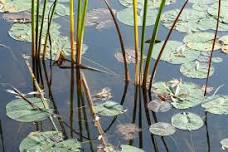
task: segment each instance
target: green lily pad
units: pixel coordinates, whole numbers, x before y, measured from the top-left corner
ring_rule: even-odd
[[[48,131],[44,132],[31,132],[21,143],[19,148],[21,152],[29,151],[44,152],[80,152],[81,150],[81,144],[75,139],[73,139],[63,140],[63,136],[61,132],[53,131]]]
[[[228,16],[227,12],[228,10],[228,6],[227,1],[221,1],[221,8],[220,17],[220,21],[224,23],[228,23]],[[218,13],[218,3],[219,2],[215,3],[208,8],[208,13],[213,16],[217,19]]]
[[[175,114],[171,119],[172,125],[177,128],[182,130],[186,130],[190,131],[197,130],[203,126],[204,124],[202,118],[197,115],[193,113],[187,112],[183,112],[181,113]]]
[[[213,114],[217,114],[220,115],[224,114],[228,114],[228,96],[217,96],[219,95],[216,96],[208,97],[202,105],[203,109],[204,107],[206,112],[207,111]]]
[[[150,9],[153,8],[159,8],[160,6],[161,0],[152,1],[154,0],[148,0],[148,6]],[[133,0],[119,0],[120,4],[121,4],[126,7],[133,7]],[[136,1],[138,2],[138,8],[143,9],[144,5],[144,0],[140,0]],[[166,5],[169,5],[176,2],[176,0],[167,0],[166,3]]]
[[[53,109],[48,109],[44,108],[44,106],[43,102],[45,102],[45,104],[48,104],[48,101],[43,101],[39,98],[28,98],[29,101],[35,106],[33,107],[23,99],[17,99],[12,101],[6,105],[6,113],[8,117],[17,121],[24,122],[30,122],[41,121],[46,119],[53,113]],[[37,108],[39,107],[40,109]]]
[[[212,49],[213,42],[214,38],[214,33],[204,32],[198,32],[196,33],[192,33],[185,36],[183,40],[184,42],[189,48],[200,51],[211,51]],[[218,42],[217,40],[216,42],[214,51],[215,50],[217,50],[221,48],[221,46]]]
[[[203,12],[207,11],[207,10],[209,7],[209,5],[205,4],[198,3],[194,3],[192,6],[192,8],[198,11],[203,11]]]
[[[198,29],[202,31],[209,30],[215,30],[216,28],[216,21],[217,23],[216,19],[209,15],[206,16],[206,17],[198,21],[197,24]],[[226,24],[222,22],[220,22],[219,25],[218,31],[228,31],[228,24]]]
[[[177,80],[171,80],[167,82],[157,82],[153,84],[153,92],[156,94],[161,94],[159,95],[165,94],[170,97],[171,101],[171,103],[175,108],[180,109],[185,109],[193,107],[198,105],[202,102],[203,102],[204,97],[204,93],[198,85],[191,83],[184,82]]]
[[[192,61],[194,62],[189,62],[182,64],[180,68],[180,72],[187,77],[191,78],[195,78],[202,79],[207,78],[208,68],[208,63],[199,62],[197,61]],[[211,67],[209,77],[213,75],[214,71],[214,67],[212,65]]]
[[[120,151],[123,152],[144,152],[144,150],[138,148],[133,146],[127,145],[121,145],[122,150]]]
[[[120,104],[113,101],[106,101],[106,102],[98,104],[97,104],[94,106],[96,113],[102,116],[116,116],[124,113],[125,111],[122,105],[120,105]]]
[[[222,145],[222,149],[225,150],[228,148],[228,138],[225,138],[221,140],[220,143]]]
[[[193,50],[186,47],[183,43],[176,41],[168,41],[161,57],[161,60],[168,62],[172,64],[180,64],[192,61],[196,59],[197,59],[200,54],[200,52],[194,51]],[[162,42],[160,43],[155,44],[154,49],[152,54],[152,58],[156,60],[162,47],[164,43],[165,42]]]
[[[191,0],[188,2],[192,3],[205,4],[210,4],[216,2],[218,0]]]
[[[168,136],[173,135],[176,131],[175,126],[174,128],[171,124],[162,122],[157,122],[159,123],[152,124],[149,129],[151,133],[159,136]]]
[[[197,23],[202,19],[205,18],[206,14],[205,12],[199,11],[192,9],[184,9],[175,26],[174,29],[178,30],[177,31],[190,33],[192,32],[199,31]],[[176,9],[165,12],[162,16],[161,20],[163,23],[163,25],[170,29],[173,23],[177,16],[180,11],[179,9]]]
[[[129,7],[130,8],[126,8],[117,12],[117,19],[122,23],[130,26],[134,26],[134,21],[133,8]],[[149,26],[154,25],[157,15],[157,13],[158,11],[154,9],[148,9],[147,17],[146,26]],[[142,26],[143,22],[143,10],[140,10],[138,13],[138,26]]]

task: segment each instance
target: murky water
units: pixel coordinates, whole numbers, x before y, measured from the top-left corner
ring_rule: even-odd
[[[222,151],[221,146],[219,142],[224,138],[228,137],[227,127],[228,123],[226,116],[218,116],[207,113],[207,125],[196,131],[191,132],[178,130],[174,135],[167,137],[161,137],[152,135],[149,130],[150,123],[157,121],[170,123],[171,116],[181,111],[174,109],[164,113],[156,113],[148,112],[144,104],[142,90],[136,90],[139,91],[137,99],[135,95],[136,89],[132,82],[128,85],[126,95],[124,92],[125,87],[123,79],[123,64],[119,63],[113,56],[120,47],[118,38],[113,25],[113,27],[99,31],[92,27],[86,28],[85,43],[90,47],[84,56],[83,63],[98,68],[103,68],[90,62],[88,59],[96,62],[109,68],[113,74],[106,74],[88,71],[84,70],[92,94],[94,94],[104,87],[108,87],[112,89],[112,100],[119,102],[127,109],[126,113],[115,118],[101,118],[102,125],[107,135],[109,142],[116,146],[123,144],[130,144],[143,149],[147,152],[153,152],[157,151],[162,152],[217,152]],[[22,57],[22,53],[30,54],[30,44],[22,42],[16,41],[9,37],[8,32],[11,25],[0,18],[0,43],[11,48],[0,47],[1,58],[0,67],[0,83],[2,84],[0,88],[0,117],[2,129],[2,138],[0,138],[0,151],[2,151],[3,143],[6,152],[14,152],[18,151],[19,144],[31,131],[35,131],[36,127],[31,123],[19,123],[13,120],[9,119],[6,115],[5,107],[8,102],[15,98],[5,91],[8,87],[3,83],[8,83],[14,86],[22,92],[29,92],[33,89],[31,79],[29,73]],[[70,122],[70,91],[70,69],[62,69],[52,66],[52,81],[51,92],[60,114],[69,125]],[[87,104],[79,111],[75,95],[75,100],[73,104],[73,125],[75,130],[82,133],[86,137],[90,136],[91,140],[81,137],[83,141],[83,151],[87,152],[92,151],[96,151],[97,144],[100,143],[96,139],[98,135],[93,123]],[[227,67],[228,63],[227,56],[221,53],[214,54],[223,58],[223,62],[218,64],[214,65],[216,70],[214,75],[210,78],[209,82],[210,86],[217,87],[223,84],[225,85],[219,90],[219,94],[227,94],[228,88],[227,84],[228,80],[227,74]],[[183,76],[179,71],[179,66],[172,65],[167,63],[161,62],[159,68],[155,81],[166,81],[175,78],[181,78],[185,81],[192,82],[202,85],[206,82],[202,80],[189,79]],[[134,123],[139,126],[142,130],[135,139],[128,141],[124,140],[117,132],[117,125],[127,123]],[[127,47],[133,48],[133,28],[120,23],[121,31],[123,34],[125,45]],[[184,110],[193,112],[204,118],[206,117],[204,110],[200,106]],[[68,23],[67,19],[56,19],[62,26],[61,32],[64,34],[68,33]],[[106,7],[102,1],[95,0],[90,2],[89,9],[95,8]],[[161,26],[158,35],[159,39],[164,40],[167,34],[167,29]],[[174,30],[171,39],[178,40],[182,40],[184,35]],[[42,130],[52,130],[49,121],[44,121],[42,124]],[[117,1],[112,1],[112,7],[118,10],[123,8]],[[150,38],[152,27],[147,27],[146,39]],[[180,7],[183,3],[179,3],[170,6],[166,9],[171,9],[176,7]],[[71,132],[69,128],[65,126],[66,131],[69,138]],[[133,76],[134,66],[130,64],[131,75]],[[46,96],[51,95],[46,85]],[[80,138],[81,135],[73,134],[74,137]],[[49,65],[47,61],[47,70],[50,71]],[[227,34],[223,32],[218,34],[222,35]],[[82,116],[79,119],[80,111]],[[121,99],[125,95],[125,100]],[[150,117],[145,116],[147,113]],[[149,117],[151,122],[148,122]]]

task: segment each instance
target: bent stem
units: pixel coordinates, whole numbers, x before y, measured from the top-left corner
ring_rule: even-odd
[[[153,69],[150,80],[149,87],[149,95],[150,93],[152,88],[152,84],[157,70],[158,66],[159,63],[163,52],[168,41],[175,26],[179,18],[183,11],[189,0],[186,0],[184,4],[179,12],[172,25],[166,38],[164,42],[164,44],[163,44],[158,56]]]
[[[99,137],[101,141],[104,146],[104,147],[108,147],[108,145],[107,138],[106,138],[104,130],[102,128],[100,121],[99,116],[97,116],[94,106],[93,100],[88,86],[84,75],[83,74],[82,72],[81,76],[82,80],[82,84],[86,95],[86,97],[88,101],[90,111],[92,115],[95,125],[96,129],[97,128],[99,135],[98,139]]]
[[[44,95],[44,93],[40,87],[33,72],[28,60],[26,59],[25,58],[25,62],[27,66],[31,76],[34,83],[35,87],[39,93],[40,95],[41,100],[43,101],[47,100],[46,99]],[[50,118],[50,120],[52,123],[56,131],[58,131],[58,129],[54,121],[52,116],[48,117]],[[44,103],[44,108],[49,109],[49,105]]]
[[[125,76],[125,80],[128,81],[130,80],[130,76],[127,62],[125,49],[123,40],[122,35],[120,31],[120,30],[117,20],[116,20],[114,12],[112,10],[110,5],[107,0],[104,0],[105,3],[107,7],[108,8],[111,15],[116,29],[119,39],[121,47],[123,57],[124,61]]]
[[[218,15],[217,13],[218,17],[217,18],[216,29],[213,41],[212,49],[210,55],[208,66],[207,78],[206,79],[205,89],[204,96],[206,96],[207,92],[207,90],[209,78],[211,67],[212,60],[213,54],[215,47],[215,45],[217,37],[218,30],[219,26],[219,22],[221,10],[221,0],[219,0],[218,7]]]
[[[158,15],[157,15],[155,24],[153,30],[150,43],[147,57],[146,62],[145,68],[144,70],[143,81],[143,85],[146,89],[147,79],[148,75],[150,66],[151,60],[152,55],[154,46],[158,31],[160,20],[163,9],[164,9],[166,0],[162,0],[160,4]],[[145,43],[143,42],[145,41],[141,42],[141,43]],[[144,12],[145,14],[145,11]],[[144,38],[143,39],[144,41]],[[143,50],[143,47],[142,48]]]

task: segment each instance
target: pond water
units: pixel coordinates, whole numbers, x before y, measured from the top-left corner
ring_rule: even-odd
[[[124,74],[123,64],[116,60],[115,54],[120,47],[119,40],[114,26],[99,30],[94,27],[96,26],[86,27],[84,43],[89,47],[83,57],[83,64],[107,71],[108,73],[101,73],[87,70],[83,70],[93,96],[103,88],[107,87],[111,89],[112,96],[112,100],[120,103],[128,111],[116,117],[101,117],[100,121],[108,139],[109,143],[117,147],[123,144],[128,144],[142,149],[147,152],[216,152],[223,151],[220,141],[228,136],[227,128],[228,124],[228,118],[224,115],[217,115],[206,112],[200,105],[183,110],[179,110],[174,107],[166,112],[159,112],[155,113],[147,109],[147,101],[144,101],[142,90],[134,85],[133,81],[134,69],[134,64],[129,64],[131,77],[131,81],[127,86],[123,80]],[[6,112],[6,105],[12,100],[16,98],[12,95],[5,91],[11,88],[6,84],[10,84],[22,92],[27,93],[33,90],[32,80],[27,67],[21,54],[30,54],[31,50],[31,43],[18,41],[11,38],[8,33],[12,24],[2,19],[3,12],[0,16],[0,50],[1,56],[0,71],[0,124],[0,151],[11,152],[16,152],[21,142],[30,132],[36,131],[37,126],[33,123],[20,123],[7,117]],[[49,61],[46,61],[46,66],[48,73],[49,79],[52,79],[51,89],[48,89],[47,81],[43,73],[43,79],[45,86],[46,97],[52,98],[57,108],[57,110],[65,122],[64,126],[67,136],[77,138],[82,144],[82,151],[88,152],[92,151],[96,151],[99,144],[97,131],[90,113],[87,102],[78,105],[76,94],[74,97],[74,102],[70,103],[70,91],[71,69],[62,69],[57,66],[49,66]],[[173,135],[162,137],[151,134],[149,130],[151,124],[158,122],[164,122],[171,123],[172,116],[181,112],[191,112],[197,114],[205,121],[202,127],[194,131],[188,131],[177,129]],[[223,59],[222,63],[213,64],[215,70],[213,75],[209,78],[209,86],[215,89],[223,84],[216,94],[227,95],[228,87],[227,66],[228,64],[227,55],[218,50],[214,55]],[[176,65],[161,61],[156,76],[155,81],[168,81],[174,79],[181,79],[185,82],[192,82],[200,86],[205,85],[205,79],[192,79],[185,76],[180,72],[180,65]],[[124,40],[126,48],[134,48],[134,40],[133,27],[119,22],[120,27]],[[69,22],[68,17],[61,17],[54,20],[61,25],[60,31],[64,35],[69,36]],[[99,0],[94,0],[89,2],[89,11],[95,8],[106,8],[105,3]],[[159,29],[158,36],[159,40],[163,40],[167,37],[168,30],[165,26],[161,25]],[[186,33],[180,32],[174,30],[170,39],[178,41],[182,41]],[[51,123],[46,119],[39,127],[42,131],[53,130]],[[123,126],[120,134],[120,126],[129,123],[135,124],[137,127],[129,136],[123,136],[132,128],[128,129],[127,126]],[[184,2],[179,1],[166,7],[165,11],[171,10],[175,8],[180,8]],[[111,1],[112,7],[118,11],[126,8],[117,1]],[[153,26],[147,26],[146,40],[150,38]],[[219,37],[228,34],[228,32],[218,32]],[[135,138],[132,139],[124,139],[131,135]],[[191,8],[193,4],[189,3],[187,7]],[[71,124],[75,130],[69,127]],[[44,71],[43,65],[41,70]],[[155,63],[153,59],[152,65]],[[145,47],[148,48],[148,43]]]

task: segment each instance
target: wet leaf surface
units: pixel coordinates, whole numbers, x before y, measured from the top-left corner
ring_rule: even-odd
[[[197,130],[203,126],[204,124],[202,118],[197,115],[193,113],[187,112],[184,112],[176,114],[172,117],[171,121],[173,126],[177,128],[182,130],[186,130],[190,131]]]
[[[120,104],[113,101],[108,101],[101,103],[97,104],[94,106],[96,113],[102,116],[116,116],[124,113],[125,111],[122,105],[120,105]]]
[[[180,109],[185,109],[193,107],[198,105],[202,102],[203,102],[204,97],[203,94],[204,93],[198,85],[191,83],[184,82],[177,80],[170,80],[172,81],[164,82],[157,82],[153,84],[153,92],[156,94],[167,94],[165,95],[170,97],[171,103],[175,108]]]
[[[28,151],[45,152],[80,152],[81,150],[81,144],[75,139],[71,139],[63,140],[63,136],[61,132],[53,131],[48,131],[44,132],[32,132],[21,142],[20,147],[20,152]]]
[[[154,112],[165,112],[169,111],[172,107],[170,103],[169,102],[156,99],[155,99],[151,101],[150,101],[147,106],[149,110],[153,111]]]
[[[41,121],[46,119],[53,113],[53,109],[45,109],[44,106],[43,102],[47,104],[48,104],[48,101],[43,101],[39,98],[28,98],[28,100],[35,106],[33,107],[27,102],[23,99],[17,99],[12,101],[6,105],[6,113],[8,117],[17,121],[24,122],[30,122]],[[40,108],[41,109],[43,110],[41,112]],[[40,109],[38,109],[39,107]]]
[[[206,112],[207,111],[213,114],[217,114],[220,115],[224,114],[228,114],[228,96],[223,96],[215,95],[217,96],[208,97],[202,105],[203,109],[204,107]]]
[[[176,131],[175,126],[174,128],[171,124],[163,122],[157,122],[159,123],[152,124],[149,129],[152,134],[160,136],[168,136],[173,135]]]
[[[181,65],[180,70],[181,73],[187,77],[192,78],[194,78],[203,79],[207,77],[208,69],[208,63],[206,63],[195,61],[191,61],[193,62],[188,62]],[[212,64],[210,71],[209,77],[213,75],[215,70],[214,69],[213,65]]]

